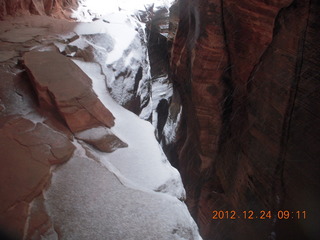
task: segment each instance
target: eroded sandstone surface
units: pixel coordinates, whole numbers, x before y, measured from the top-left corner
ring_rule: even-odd
[[[25,225],[28,215],[29,204],[32,199],[40,194],[50,181],[51,173],[50,166],[63,163],[70,159],[73,154],[75,147],[67,137],[42,123],[34,123],[27,119],[20,117],[14,116],[2,125],[0,132],[1,168],[0,176],[1,180],[1,196],[0,223],[2,230],[6,230],[12,236],[22,239]]]
[[[24,64],[27,68],[37,95],[41,108],[57,108],[57,110],[65,121],[72,132],[77,132],[103,125],[111,128],[114,124],[114,117],[110,111],[106,108],[103,105],[92,90],[90,78],[75,64],[68,58],[56,52],[31,52],[27,53],[23,56]]]
[[[32,134],[43,131],[66,136],[62,139],[71,146],[61,156],[69,156],[74,144],[77,148],[71,160],[57,168],[51,165],[61,162],[55,160],[51,145],[43,145],[42,139],[32,137],[41,151],[28,159],[39,171],[33,183],[23,182],[30,185],[31,191],[22,191],[22,195],[9,195],[5,200],[7,208],[1,215],[1,224],[9,231],[27,239],[36,238],[57,239],[71,236],[69,231],[79,226],[78,238],[87,238],[86,225],[73,212],[84,218],[92,212],[100,216],[91,228],[99,240],[105,235],[101,229],[112,232],[120,239],[133,237],[132,233],[119,234],[117,226],[103,227],[100,222],[109,222],[109,216],[93,203],[96,199],[99,206],[105,206],[107,197],[118,204],[120,200],[105,193],[121,191],[122,200],[133,195],[156,202],[155,197],[138,191],[151,190],[184,199],[185,194],[177,173],[171,169],[158,145],[154,144],[144,155],[138,155],[137,151],[153,133],[152,127],[136,120],[131,113],[123,112],[105,93],[108,88],[116,101],[145,119],[151,119],[157,128],[156,135],[172,156],[172,163],[179,168],[187,191],[187,204],[205,239],[320,239],[318,218],[320,214],[319,203],[319,99],[319,21],[320,4],[315,0],[282,0],[278,1],[236,0],[181,0],[172,5],[170,15],[165,8],[156,13],[151,5],[138,15],[139,20],[147,23],[147,36],[142,25],[131,17],[129,21],[121,15],[101,16],[86,11],[79,13],[99,24],[79,25],[75,23],[56,22],[59,30],[49,21],[39,25],[41,18],[24,19],[14,25],[7,22],[1,22],[0,47],[1,77],[0,93],[1,141],[19,148],[16,152],[3,148],[10,155],[31,154],[30,149],[36,146],[18,144],[9,132],[20,135],[19,129],[9,128],[22,122]],[[110,154],[101,152],[114,150],[99,144],[107,137],[84,132],[76,139],[58,113],[43,112],[37,105],[36,94],[26,82],[27,77],[20,62],[24,53],[31,50],[55,52],[77,60],[76,64],[89,74],[95,68],[93,76],[100,80],[92,82],[95,92],[116,118],[112,130],[129,145]],[[7,15],[36,14],[70,18],[75,1],[4,1],[0,2],[0,19]],[[252,209],[259,217],[260,211],[272,211],[272,219],[212,219],[214,210],[243,212]],[[187,228],[170,224],[171,238],[198,238],[193,222]],[[298,219],[297,214],[286,220],[280,220],[275,214],[279,211],[306,211],[307,219]],[[140,221],[142,204],[130,205],[126,202],[122,204],[137,214],[135,221]],[[82,213],[81,208],[74,208],[72,198],[79,198],[82,205],[88,207]],[[59,109],[52,94],[45,94],[51,106]],[[49,178],[53,180],[44,195],[39,193]],[[128,128],[126,120],[136,123],[137,129]],[[174,130],[178,119],[182,119],[177,136]],[[34,162],[40,156],[52,161]],[[173,43],[172,52],[168,56],[164,48],[170,48]],[[62,202],[67,207],[66,212],[57,205]],[[120,214],[116,214],[117,224],[122,221]],[[141,171],[141,166],[149,166],[149,171]],[[63,218],[70,220],[64,229]],[[73,183],[74,189],[64,183],[69,181]],[[115,45],[120,38],[123,48]],[[114,39],[109,33],[117,29]],[[161,239],[162,235],[154,234],[155,239]],[[170,56],[171,66],[165,64]],[[144,127],[143,135],[137,126]],[[90,168],[98,175],[91,176]],[[183,222],[183,215],[176,215]],[[134,233],[146,232],[135,229]],[[151,57],[146,58],[147,49]],[[97,72],[104,74],[97,78]],[[21,162],[22,158],[17,157],[16,161]],[[129,192],[123,186],[130,186]],[[79,195],[75,189],[81,190]]]
[[[147,70],[141,69],[140,62],[134,59],[135,46],[141,49],[137,40],[143,32],[132,29],[133,37],[124,48],[117,46],[117,38],[113,36],[112,20],[103,19],[90,23],[77,23],[38,16],[22,16],[15,18],[10,18],[0,22],[0,81],[0,149],[1,153],[0,188],[0,233],[16,239],[147,239],[201,239],[196,225],[183,201],[185,197],[185,191],[178,171],[171,166],[155,137],[153,126],[119,105],[109,94],[108,76],[104,72],[107,63],[101,60],[114,55],[116,62],[125,64],[116,64],[112,74],[124,73],[133,64],[132,74],[124,75],[127,79],[126,86],[121,87],[124,97],[133,85],[140,94],[133,93],[127,98],[150,99],[151,89],[143,85],[148,83],[148,62],[144,62]],[[148,117],[151,113],[151,103],[143,106],[139,102],[136,106],[140,110],[147,106],[145,112]],[[42,4],[41,1],[33,1],[28,7],[32,8],[33,4]],[[18,10],[22,5],[4,5],[8,8],[15,6]],[[103,45],[105,39],[113,39]]]
[[[69,19],[72,14],[72,9],[76,8],[78,4],[76,0],[67,1],[63,0],[29,0],[25,1],[7,0],[0,0],[0,19],[8,15],[15,16],[19,16],[27,14],[47,15],[56,17],[61,18],[65,18]]]
[[[200,226],[200,230],[205,239],[317,239],[320,235],[315,223],[320,212],[320,207],[314,203],[319,201],[319,140],[319,55],[319,16],[320,6],[318,1],[294,1],[290,0],[276,1],[245,1],[223,0],[194,1],[180,0],[179,28],[173,47],[171,65],[173,74],[182,99],[183,109],[178,152],[179,156],[178,165],[186,186],[189,207]],[[304,209],[310,213],[307,220],[292,219],[286,222],[274,216],[273,220],[213,220],[212,211],[217,210],[242,212],[251,209],[258,213],[263,210],[269,210],[276,214],[278,210],[298,211]]]

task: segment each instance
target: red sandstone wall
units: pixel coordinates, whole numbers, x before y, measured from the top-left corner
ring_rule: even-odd
[[[320,233],[315,225],[320,209],[314,202],[319,202],[319,160],[320,132],[319,75],[320,61],[319,30],[320,6],[318,1],[310,0],[295,1],[291,0],[272,1],[242,0],[218,0],[198,1],[181,0],[179,29],[173,46],[171,64],[174,79],[183,99],[184,109],[184,121],[180,127],[179,156],[179,167],[187,189],[189,207],[197,220],[204,238],[209,239],[266,239],[274,230],[280,239],[317,239]],[[257,212],[264,210],[306,210],[310,213],[306,221],[291,220],[286,222],[278,221],[274,225],[272,221],[260,220],[225,220],[219,221],[211,219],[213,210],[232,210],[241,211],[251,209]]]
[[[22,0],[24,1],[18,0],[0,0],[0,19],[7,15],[18,16],[23,14],[27,14],[46,15],[53,16],[59,18],[70,18],[71,10],[77,7],[77,0]]]
[[[319,205],[319,152],[320,138],[319,91],[320,53],[319,44],[320,2],[315,0],[190,0],[180,0],[180,18],[178,32],[173,45],[171,64],[173,77],[181,95],[184,106],[183,121],[180,128],[179,153],[179,167],[187,189],[189,207],[199,224],[204,239],[266,239],[274,230],[280,239],[319,239],[318,218],[320,214]],[[0,0],[0,19],[7,15],[36,14],[66,18],[70,18],[70,9],[76,7],[76,0],[65,1],[61,0]],[[251,209],[257,212],[264,210],[307,210],[308,216],[307,221],[279,221],[275,223],[265,220],[220,220],[212,220],[212,211],[221,209],[241,211]]]

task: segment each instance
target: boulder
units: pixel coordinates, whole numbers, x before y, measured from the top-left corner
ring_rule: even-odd
[[[56,52],[29,52],[24,55],[24,62],[38,97],[41,107],[47,107],[57,109],[60,114],[65,121],[72,132],[79,132],[94,127],[103,126],[112,127],[114,124],[114,117],[110,111],[104,106],[93,91],[91,79],[75,64],[68,58]]]

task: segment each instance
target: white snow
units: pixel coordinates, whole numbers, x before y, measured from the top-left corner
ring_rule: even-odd
[[[150,123],[141,119],[137,116],[119,105],[110,97],[106,88],[104,77],[101,73],[101,69],[99,65],[94,63],[88,63],[77,60],[73,60],[93,81],[93,88],[99,98],[106,107],[112,112],[115,117],[115,125],[112,129],[113,133],[129,145],[129,147],[120,149],[112,153],[105,154],[101,154],[101,160],[107,167],[109,162],[118,169],[125,178],[137,185],[150,190],[157,190],[168,193],[179,198],[185,198],[185,193],[180,176],[177,170],[170,165],[156,139],[154,133],[155,129]]]
[[[125,105],[134,98],[139,97],[141,105],[149,99],[148,104],[142,109],[140,117],[144,119],[148,119],[152,111],[151,100],[149,95],[150,75],[150,68],[148,59],[147,46],[144,29],[144,24],[140,23],[135,19],[121,12],[105,15],[102,19],[88,23],[79,23],[74,26],[73,32],[79,35],[78,39],[68,44],[70,46],[75,46],[80,49],[86,51],[91,46],[91,51],[89,55],[93,55],[94,61],[100,64],[103,72],[107,78],[107,85],[113,98],[121,105]],[[61,49],[67,48],[63,44],[55,42],[55,45]],[[142,69],[141,79],[135,79],[140,68]],[[138,80],[140,83],[136,86]],[[138,87],[137,90],[133,88]]]
[[[165,139],[165,142],[166,144],[175,142],[176,140],[176,135],[177,135],[176,131],[180,122],[182,112],[182,108],[180,105],[179,112],[176,119],[172,119],[170,114],[169,116],[163,130],[163,135]]]
[[[75,139],[76,150],[73,157],[66,163],[59,166],[53,170],[51,184],[44,193],[46,210],[53,224],[52,228],[41,237],[46,240],[53,239],[102,239],[111,240],[148,239],[166,240],[170,239],[183,240],[200,240],[198,229],[185,204],[179,200],[185,198],[185,193],[180,176],[177,170],[171,166],[155,138],[153,126],[117,104],[108,93],[100,64],[73,60],[93,80],[93,88],[102,102],[115,116],[115,126],[110,130],[130,146],[126,148],[119,149],[111,153],[103,153],[93,150],[84,149],[85,144]],[[45,17],[21,17],[14,23],[24,29],[16,42],[29,41],[29,38],[44,34],[38,41],[44,40],[45,44],[39,43],[39,49],[43,51],[52,49],[45,47],[50,41],[61,50],[66,46],[63,39],[67,40],[75,34],[82,35],[105,33],[118,30],[115,25],[107,30],[105,22],[97,21],[93,24],[83,23],[70,23]],[[29,106],[21,106],[25,112],[26,117],[36,123],[44,120],[40,115],[27,111]],[[73,41],[74,45],[85,47],[90,43],[80,36],[79,40]],[[5,39],[11,39],[11,35],[1,35]],[[121,49],[118,49],[114,59],[119,56]],[[14,37],[19,32],[16,30],[12,33]],[[30,26],[31,32],[26,31]],[[22,100],[16,101],[21,105]],[[126,64],[133,64],[129,60]],[[88,150],[92,155],[86,154]],[[53,35],[48,35],[48,30]]]
[[[87,34],[86,35],[92,34],[105,33],[106,33],[106,24],[101,20],[97,21],[93,22],[95,23],[78,23],[74,29],[75,30],[73,31],[79,35]]]
[[[83,138],[88,139],[97,139],[101,138],[107,134],[112,134],[111,130],[107,128],[103,127],[95,127],[97,128],[93,128],[85,130],[76,134],[77,137],[81,139]]]
[[[81,21],[89,21],[94,16],[102,16],[109,13],[113,13],[119,11],[127,12],[129,15],[138,11],[141,10],[145,11],[147,7],[151,7],[155,10],[162,8],[168,8],[172,5],[175,0],[134,0],[136,1],[128,0],[80,0],[78,9],[73,12],[73,17]]]
[[[128,24],[124,23],[109,23],[111,24],[106,24],[106,27],[107,31],[117,43],[114,48],[107,57],[107,59],[106,64],[110,64],[120,59],[124,54],[124,50],[128,49],[128,47],[131,43],[137,34],[133,27]]]
[[[129,188],[121,184],[115,175],[95,161],[88,159],[83,148],[79,144],[75,143],[77,149],[73,157],[65,164],[56,169],[53,173],[52,182],[50,188],[45,193],[45,203],[47,211],[50,216],[55,228],[59,233],[60,239],[76,240],[81,239],[99,240],[103,239],[108,240],[120,240],[141,239],[150,240],[154,239],[161,240],[187,240],[192,239],[196,240],[201,239],[198,233],[197,227],[190,215],[185,205],[177,199],[166,194],[151,192],[146,192]]]
[[[153,110],[152,117],[152,122],[153,126],[157,126],[158,118],[158,114],[156,110],[157,107],[161,99],[165,99],[168,101],[171,96],[172,98],[173,93],[173,89],[172,85],[173,84],[168,82],[168,76],[164,76],[154,80],[152,84],[152,101],[153,99],[152,106],[152,112]]]

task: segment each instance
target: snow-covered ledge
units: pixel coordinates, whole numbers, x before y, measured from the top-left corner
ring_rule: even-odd
[[[44,119],[43,124],[48,128],[65,135],[67,139],[72,139],[75,150],[73,155],[68,162],[50,167],[50,177],[43,190],[31,199],[26,199],[22,206],[26,207],[23,239],[110,239],[114,240],[137,239],[161,239],[165,240],[178,239],[201,239],[196,225],[183,201],[185,193],[180,175],[177,170],[170,165],[155,137],[155,130],[151,123],[146,121],[119,105],[110,95],[107,88],[108,77],[103,68],[116,62],[127,61],[122,58],[126,49],[122,49],[120,43],[127,41],[130,48],[130,41],[140,32],[135,29],[127,30],[135,34],[123,39],[119,39],[116,25],[114,15],[109,15],[109,21],[106,17],[96,21],[83,23],[73,23],[42,16],[28,16],[1,22],[1,29],[5,29],[0,37],[11,48],[16,48],[20,50],[6,57],[2,63],[10,65],[10,71],[19,73],[21,69],[17,68],[18,59],[25,53],[29,51],[54,51],[68,56],[91,78],[93,90],[105,107],[110,110],[115,117],[115,125],[110,130],[129,146],[110,153],[102,152],[78,138],[73,138],[73,134],[58,130],[48,123],[50,116],[34,107],[29,107],[24,111],[35,114]],[[118,28],[137,27],[136,22],[132,22],[123,26],[122,21]],[[99,45],[101,39],[112,39],[103,46]],[[131,54],[131,59],[135,59],[135,54]],[[60,71],[53,66],[52,71]],[[148,68],[145,73],[148,80]],[[132,52],[142,49],[138,47]],[[142,53],[140,61],[144,61]],[[143,84],[139,83],[141,91]],[[11,186],[15,189],[20,186]],[[148,111],[153,111],[149,106]],[[130,66],[130,61],[126,66]]]

